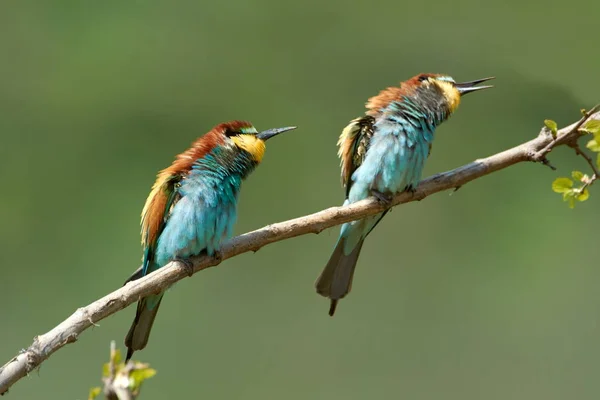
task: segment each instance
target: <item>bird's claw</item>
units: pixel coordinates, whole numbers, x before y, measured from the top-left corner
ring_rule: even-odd
[[[221,251],[219,250],[215,250],[212,256],[214,260],[215,260],[217,264],[219,264],[223,261],[223,257]]]
[[[192,262],[189,259],[177,258],[174,260],[176,261],[182,265],[183,265],[187,272],[188,277],[191,277],[194,273],[194,266]]]
[[[377,190],[372,190],[372,193],[375,198],[381,203],[388,206],[390,205],[393,199],[392,195],[387,193],[383,193]]]
[[[415,186],[411,185],[408,185],[405,189],[405,191],[410,193],[414,195],[415,194],[417,190]]]

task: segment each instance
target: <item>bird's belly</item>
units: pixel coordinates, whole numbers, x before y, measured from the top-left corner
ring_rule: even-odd
[[[395,194],[404,191],[407,187],[416,186],[420,180],[429,149],[428,143],[424,141],[416,141],[413,146],[393,146],[381,159],[377,174],[373,180],[371,188],[383,193],[388,193]]]

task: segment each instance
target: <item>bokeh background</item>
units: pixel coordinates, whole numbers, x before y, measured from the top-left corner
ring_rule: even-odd
[[[456,115],[440,128],[425,175],[450,169],[535,137],[546,117],[564,125],[579,118],[579,109],[600,101],[599,53],[595,49],[600,3],[529,1],[480,2],[316,1],[102,1],[4,1],[0,7],[0,171],[2,182],[0,201],[0,364],[80,307],[119,287],[140,261],[139,214],[157,171],[213,125],[231,119],[250,119],[259,129],[296,124],[300,129],[270,142],[264,162],[243,186],[237,234],[342,203],[336,145],[337,135],[350,119],[362,114],[366,98],[421,71],[449,73],[460,81],[496,75],[495,89],[466,97]],[[274,244],[255,254],[245,254],[178,284],[165,298],[148,348],[136,356],[158,370],[158,375],[144,385],[141,399],[187,398],[240,399],[597,399],[600,368],[600,269],[598,263],[598,211],[600,194],[592,187],[590,200],[570,210],[550,188],[553,179],[587,167],[568,149],[560,149],[550,156],[559,171],[533,164],[521,164],[468,184],[455,194],[444,193],[395,209],[377,228],[364,246],[351,296],[342,301],[334,320],[327,316],[328,302],[314,293],[313,283],[335,244],[338,228]],[[111,338],[121,345],[135,311],[131,307],[103,321],[45,362],[40,370],[12,387],[10,399],[86,399],[89,387],[98,385]]]

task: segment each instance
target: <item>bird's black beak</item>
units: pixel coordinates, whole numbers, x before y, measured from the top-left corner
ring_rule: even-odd
[[[297,128],[296,126],[292,126],[288,127],[276,128],[266,130],[256,134],[256,137],[264,141],[265,141],[281,133],[288,131],[293,130]]]
[[[461,96],[474,91],[485,89],[494,87],[492,86],[494,85],[476,86],[480,83],[491,80],[496,78],[494,77],[485,78],[471,81],[467,82],[457,83],[454,85],[461,95]]]

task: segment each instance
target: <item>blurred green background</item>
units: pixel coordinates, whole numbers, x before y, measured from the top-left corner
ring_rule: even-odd
[[[495,89],[467,97],[456,115],[440,128],[425,175],[450,169],[535,137],[546,117],[563,125],[579,118],[579,109],[600,101],[599,53],[595,49],[600,3],[529,1],[483,2],[313,1],[102,1],[4,1],[0,7],[0,125],[1,223],[0,364],[79,308],[119,287],[140,261],[139,214],[157,171],[166,166],[197,137],[222,120],[249,119],[260,129],[295,124],[300,129],[270,142],[264,162],[243,186],[237,234],[342,203],[336,138],[349,120],[362,114],[365,99],[420,72],[445,72],[462,81],[496,75]],[[600,305],[597,231],[600,193],[594,186],[590,200],[570,210],[550,188],[553,179],[587,167],[568,149],[558,149],[550,158],[560,171],[529,163],[509,168],[469,184],[451,196],[447,192],[395,209],[377,228],[364,246],[351,296],[341,302],[335,319],[327,317],[328,302],[314,293],[313,283],[334,247],[338,228],[271,245],[254,254],[245,254],[179,283],[164,300],[148,348],[135,356],[156,368],[159,374],[145,384],[140,399],[189,398],[232,399],[597,399],[600,368]],[[132,306],[85,332],[77,343],[64,348],[11,390],[10,399],[85,399],[90,387],[98,385],[111,338],[121,344],[135,312]]]

